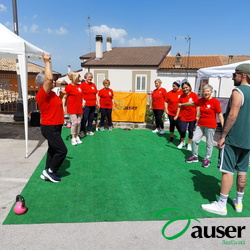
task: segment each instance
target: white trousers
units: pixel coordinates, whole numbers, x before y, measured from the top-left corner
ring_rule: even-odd
[[[210,159],[212,155],[213,147],[213,141],[215,130],[215,128],[202,127],[198,126],[197,126],[194,133],[192,144],[192,150],[193,156],[198,157],[198,145],[201,140],[201,139],[204,135],[206,138],[206,155],[205,159],[211,160]]]

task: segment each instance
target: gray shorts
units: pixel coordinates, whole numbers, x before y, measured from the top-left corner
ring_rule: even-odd
[[[249,164],[249,160],[250,150],[248,149],[244,149],[225,144],[225,146],[221,151],[220,149],[219,158],[218,167],[221,172],[227,173],[234,174],[235,171],[242,173],[247,173]]]

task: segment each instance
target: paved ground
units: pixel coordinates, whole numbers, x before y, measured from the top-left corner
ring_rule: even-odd
[[[188,229],[183,235],[176,239],[172,240],[168,240],[163,237],[161,233],[162,228],[167,221],[127,222],[80,223],[66,224],[44,224],[22,225],[0,225],[0,248],[5,249],[91,249],[147,249],[212,249],[250,249],[250,242],[249,238],[250,228],[250,218],[218,218],[216,219],[201,219],[199,223],[192,219]],[[46,151],[47,145],[40,133],[40,128],[34,127],[29,127],[29,158],[25,158],[25,147],[23,125],[14,125],[11,123],[0,123],[0,148],[1,156],[0,179],[0,224],[3,222],[15,200],[16,195],[20,193]],[[196,230],[194,226],[199,226],[203,231],[206,226],[211,234],[212,227],[224,226],[225,228],[229,226],[245,226],[241,237],[229,238],[225,237],[221,238],[194,238],[190,236]],[[171,236],[180,232],[187,225],[188,220],[177,221],[168,226],[165,232],[167,236]],[[185,208],[185,204],[180,204],[180,207]],[[196,209],[200,209],[198,203]],[[43,183],[41,180],[41,189]],[[195,216],[195,210],[194,214],[189,216]],[[237,244],[241,242],[246,244]],[[248,209],[246,205],[244,209]]]

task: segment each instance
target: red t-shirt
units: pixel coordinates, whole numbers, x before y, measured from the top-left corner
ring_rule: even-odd
[[[82,91],[82,96],[83,98],[86,102],[85,106],[96,106],[96,99],[97,89],[95,84],[94,83],[90,83],[90,84],[86,82],[82,82],[80,86]]]
[[[57,96],[55,92],[51,91],[48,93],[46,93],[43,87],[39,90],[39,91],[36,96],[36,101],[38,104],[39,109],[41,114],[41,119],[40,123],[43,125],[60,125],[64,123],[64,113],[63,109],[62,100]]]
[[[82,114],[82,91],[80,87],[80,85],[69,84],[65,86],[65,91],[67,95],[67,113],[72,114]]]
[[[109,88],[110,89],[106,89],[105,88],[101,89],[98,93],[99,98],[100,96],[100,108],[112,109],[112,104],[113,94],[113,90]]]
[[[168,105],[168,114],[172,116],[176,116],[177,111],[178,107],[179,99],[182,94],[183,94],[182,90],[174,91],[172,90],[167,93],[166,103],[167,101]]]
[[[167,92],[165,88],[158,88],[160,89],[155,89],[152,93],[151,97],[152,99],[152,107],[153,109],[164,110],[165,108],[165,101],[167,94]]]
[[[220,106],[220,102],[217,99],[213,98],[207,100],[203,97],[204,98],[200,98],[195,104],[200,107],[200,117],[198,121],[198,126],[204,127],[215,128],[216,128],[216,114],[221,113],[222,111]]]
[[[180,112],[180,118],[182,121],[186,121],[188,122],[197,120],[196,119],[196,106],[182,106]],[[182,94],[180,98],[179,99],[179,103],[183,103],[192,102],[192,100],[195,104],[198,100],[198,97],[196,93],[192,92],[191,91],[189,95]]]

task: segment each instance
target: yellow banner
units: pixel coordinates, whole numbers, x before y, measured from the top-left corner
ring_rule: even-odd
[[[147,95],[146,93],[142,93],[122,92],[114,92],[114,96],[115,106],[113,109],[112,114],[112,120],[115,121],[119,121],[138,122],[144,122],[145,120],[146,105]]]

